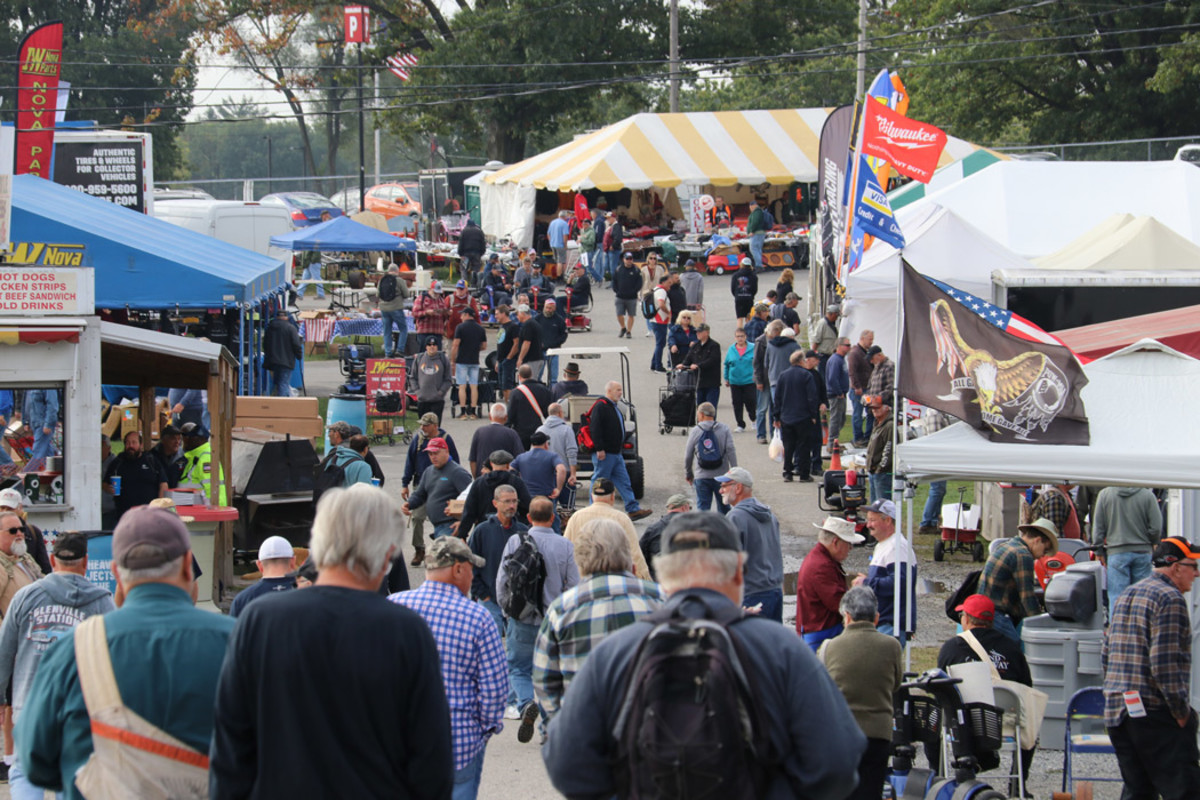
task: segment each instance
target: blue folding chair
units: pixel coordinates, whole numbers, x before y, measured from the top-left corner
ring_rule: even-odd
[[[1066,711],[1063,776],[1063,792],[1071,792],[1075,780],[1122,782],[1120,778],[1097,776],[1074,775],[1073,754],[1116,754],[1104,725],[1104,696],[1101,687],[1085,687],[1075,692],[1068,702]]]

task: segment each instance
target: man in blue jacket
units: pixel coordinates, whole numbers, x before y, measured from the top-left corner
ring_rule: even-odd
[[[819,393],[814,378],[806,368],[803,350],[796,350],[790,356],[790,367],[782,372],[774,388],[774,396],[771,409],[774,427],[780,431],[784,447],[783,478],[784,482],[791,482],[795,472],[800,482],[812,482],[810,453],[806,446],[812,432],[819,423],[820,407]]]
[[[849,373],[845,358],[851,347],[850,339],[841,336],[837,341],[834,352],[825,364],[825,379],[828,402],[828,440],[831,446],[834,441],[839,439],[841,430],[845,423],[847,397],[850,391]]]
[[[46,458],[56,454],[53,440],[59,416],[60,407],[59,392],[54,389],[32,389],[25,392],[21,419],[34,435],[34,444],[26,469],[41,469]]]

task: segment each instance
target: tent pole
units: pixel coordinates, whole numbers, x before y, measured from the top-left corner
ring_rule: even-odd
[[[901,367],[902,338],[904,330],[904,308],[903,269],[897,284],[897,300],[896,333],[897,351],[894,356],[895,373],[891,406],[894,420],[891,449],[892,496],[896,494],[898,461],[898,444],[907,424],[907,401],[901,401],[899,394],[899,375]],[[895,535],[900,535],[904,547],[899,556],[902,561],[909,591],[905,593],[904,605],[901,604],[901,582],[900,578],[901,561],[897,561],[894,568],[896,577],[893,592],[893,627],[900,634],[904,652],[906,672],[911,664],[911,648],[906,632],[913,620],[912,609],[907,601],[912,592],[913,576],[907,556],[911,543],[905,533],[904,527],[901,523]],[[897,523],[906,522],[908,530],[911,531],[911,504],[905,490],[905,482],[901,480]],[[907,609],[904,630],[900,631],[899,620],[901,607]],[[903,247],[898,252],[903,265]],[[907,505],[908,517],[903,513]]]

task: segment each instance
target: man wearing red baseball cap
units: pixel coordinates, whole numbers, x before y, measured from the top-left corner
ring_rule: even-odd
[[[402,508],[404,514],[409,515],[416,509],[426,506],[428,518],[434,525],[433,539],[452,534],[455,521],[447,512],[447,504],[461,494],[472,482],[471,473],[451,459],[448,444],[443,437],[432,437],[424,448],[430,459],[430,466],[423,471],[415,490]]]
[[[1190,706],[1191,640],[1188,594],[1197,575],[1200,554],[1188,540],[1170,536],[1158,544],[1152,556],[1153,574],[1127,588],[1115,602],[1101,656],[1104,676],[1105,722],[1125,784],[1124,797],[1141,798],[1160,796],[1165,800],[1196,797],[1200,781],[1200,754],[1197,747],[1197,716]]]

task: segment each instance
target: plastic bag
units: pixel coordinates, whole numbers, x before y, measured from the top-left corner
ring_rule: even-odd
[[[775,429],[768,449],[768,454],[771,459],[778,463],[782,463],[784,458],[784,449],[780,429]]]

